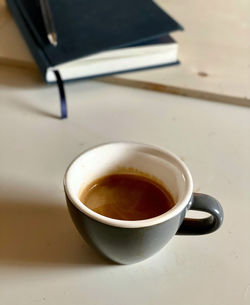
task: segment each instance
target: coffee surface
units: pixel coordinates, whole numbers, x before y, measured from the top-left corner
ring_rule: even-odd
[[[173,207],[175,203],[170,193],[162,186],[158,183],[146,177],[133,174],[114,174],[105,176],[94,181],[80,193],[79,199],[80,199],[82,203],[95,212],[108,217],[121,220],[140,220],[147,219],[161,215]]]

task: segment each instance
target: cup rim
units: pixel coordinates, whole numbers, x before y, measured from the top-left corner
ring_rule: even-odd
[[[147,227],[162,223],[176,216],[185,209],[191,200],[193,191],[193,182],[191,174],[189,170],[183,161],[173,153],[166,149],[155,145],[129,141],[113,141],[99,144],[88,148],[82,152],[77,156],[72,161],[67,168],[64,177],[63,182],[65,193],[68,198],[73,205],[81,212],[89,217],[94,220],[110,226],[118,227],[123,228],[138,228]],[[102,146],[111,145],[115,144],[126,144],[139,145],[154,149],[163,153],[169,156],[173,159],[178,163],[185,177],[186,182],[187,186],[187,190],[182,200],[176,205],[172,208],[166,212],[162,214],[152,218],[141,220],[122,220],[110,218],[97,213],[90,209],[82,203],[78,197],[73,195],[73,192],[68,188],[69,173],[71,168],[74,164],[81,156],[94,149]]]

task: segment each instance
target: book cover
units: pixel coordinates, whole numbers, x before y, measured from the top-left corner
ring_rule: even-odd
[[[58,45],[56,48],[48,42],[40,7],[39,0],[7,0],[7,4],[21,31],[46,81],[46,72],[49,67],[52,67],[105,51],[112,50],[145,44],[149,41],[154,41],[171,32],[182,28],[174,19],[167,14],[154,3],[148,0],[129,0],[125,1],[117,0],[102,1],[96,0],[87,1],[73,0],[66,0],[50,1],[53,18],[58,37]],[[101,76],[114,73],[102,71],[89,77]],[[115,73],[138,70],[136,66],[132,70],[131,66],[129,69],[121,69],[121,71],[115,71]],[[159,64],[155,64],[150,66],[162,66]],[[147,64],[141,68],[147,68]],[[164,61],[162,65],[167,65]]]

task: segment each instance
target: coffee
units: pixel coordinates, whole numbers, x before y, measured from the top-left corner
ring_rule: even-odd
[[[157,182],[143,176],[132,174],[110,174],[112,175],[105,176],[94,181],[80,193],[79,199],[80,199],[82,203],[95,212],[108,217],[121,220],[140,220],[147,219],[161,215],[173,207],[175,203],[170,193],[162,186]]]

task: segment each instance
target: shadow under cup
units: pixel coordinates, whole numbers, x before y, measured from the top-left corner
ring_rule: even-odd
[[[102,145],[92,148],[85,152],[75,159],[67,169],[64,180],[64,185],[68,208],[74,223],[79,232],[86,241],[103,255],[116,262],[123,264],[128,264],[137,262],[145,259],[151,256],[165,246],[170,239],[175,235],[183,221],[186,212],[193,203],[194,197],[192,193],[193,187],[192,177],[184,163],[171,153],[153,146],[142,144],[122,142],[116,142]],[[141,174],[159,182],[162,185],[170,192],[174,199],[175,205],[172,209],[161,215],[150,219],[131,221],[119,220],[106,217],[95,212],[86,207],[79,199],[80,192],[92,182],[97,179],[110,174],[132,173]],[[208,211],[213,215],[206,219],[206,223],[202,220],[186,223],[184,226],[183,234],[202,234],[211,232],[215,230],[220,226],[222,219],[219,223],[214,211]],[[195,210],[206,210],[207,203],[205,208]]]

